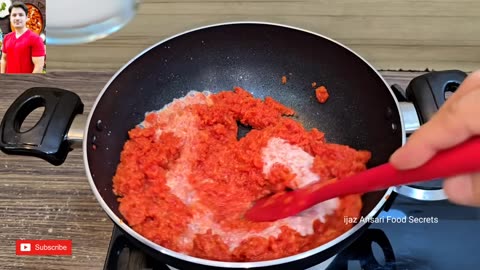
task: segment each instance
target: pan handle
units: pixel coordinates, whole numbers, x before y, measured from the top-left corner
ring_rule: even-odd
[[[445,70],[443,71],[432,71],[416,77],[410,81],[405,91],[398,86],[393,87],[395,91],[402,93],[403,100],[401,100],[400,105],[401,112],[405,121],[405,128],[407,135],[411,134],[422,125],[429,121],[432,117],[445,102],[448,97],[455,92],[458,87],[468,75],[464,72],[459,70]],[[425,201],[434,201],[447,199],[442,187],[442,179],[431,181],[428,185],[422,184],[417,184],[398,186],[394,189],[396,193],[415,199]]]
[[[410,82],[406,90],[406,96],[414,105],[417,111],[421,125],[429,121],[432,117],[445,102],[448,97],[453,94],[466,77],[467,75],[465,72],[457,70],[446,70],[444,71],[438,71],[430,72],[415,78]]]
[[[72,150],[71,145],[68,140],[67,136],[70,127],[74,119],[77,114],[82,114],[84,106],[77,94],[63,89],[42,87],[35,87],[27,90],[16,99],[6,112],[0,125],[0,150],[7,154],[26,155],[38,157],[43,159],[54,165],[61,165],[66,159],[68,152]],[[36,124],[30,129],[26,131],[20,131],[23,122],[32,111],[40,107],[44,107],[44,112]]]
[[[458,70],[445,70],[426,73],[412,79],[404,91],[401,86],[394,84],[391,87],[399,101],[400,108],[404,121],[404,128],[408,136],[422,125],[429,121],[432,117],[445,102],[448,97],[455,92],[458,87],[468,74]]]

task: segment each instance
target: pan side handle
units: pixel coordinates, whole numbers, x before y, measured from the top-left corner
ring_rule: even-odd
[[[421,126],[429,121],[445,102],[456,90],[467,76],[465,72],[457,70],[447,70],[443,71],[432,71],[419,76],[411,80],[405,91],[401,90],[398,85],[392,87],[402,94],[399,102],[402,115],[407,136],[411,134]],[[425,201],[434,201],[447,199],[442,187],[444,182],[441,178],[430,182],[431,186],[425,186],[422,184],[404,185],[395,187],[394,191],[399,194],[415,199]]]
[[[36,87],[27,90],[18,97],[8,109],[5,114],[0,125],[0,150],[7,154],[35,156],[45,160],[54,165],[61,165],[65,160],[72,147],[67,135],[74,119],[76,115],[83,113],[84,106],[77,94],[66,90],[56,88]],[[37,123],[31,129],[24,131],[20,130],[23,122],[30,113],[39,107],[44,107],[44,111]]]
[[[448,70],[444,71],[434,71],[418,76],[411,80],[405,91],[397,84],[391,86],[397,97],[404,122],[405,130],[408,136],[422,125],[429,121],[445,102],[448,97],[452,95],[463,81],[467,75],[466,73],[458,70]]]
[[[465,72],[457,70],[447,70],[443,71],[435,71],[424,74],[413,79],[409,84],[406,90],[406,98],[413,103],[417,111],[421,124],[424,124],[429,121],[445,102],[449,96],[453,94],[467,76]]]

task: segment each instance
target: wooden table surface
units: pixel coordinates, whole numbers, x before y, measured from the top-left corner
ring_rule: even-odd
[[[87,181],[80,148],[71,152],[63,165],[56,167],[42,160],[30,157],[6,155],[0,152],[0,269],[102,269],[106,255],[113,224],[97,202]],[[99,73],[75,72],[52,72],[45,75],[32,75],[16,76],[0,75],[0,90],[2,94],[0,101],[0,116],[2,117],[10,104],[25,90],[31,87],[44,86],[64,88],[76,92],[85,104],[85,113],[89,112],[99,92],[114,73],[107,72]],[[71,239],[73,243],[73,255],[69,257],[15,256],[15,241],[19,239]],[[405,88],[411,78],[422,73],[406,72],[381,72],[389,84],[397,83]]]
[[[352,48],[374,65],[377,69],[390,70],[460,69],[466,71],[470,71],[480,68],[480,0],[352,0],[212,0],[141,0],[137,15],[127,26],[108,38],[86,45],[56,47],[47,45],[47,67],[48,71],[85,70],[94,71],[98,70],[115,71],[144,49],[167,37],[193,28],[216,23],[251,20],[287,24],[317,32],[337,40]],[[76,5],[83,5],[84,1],[71,1]]]

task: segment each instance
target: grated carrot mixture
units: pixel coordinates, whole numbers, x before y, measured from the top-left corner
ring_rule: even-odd
[[[322,132],[316,129],[306,131],[300,123],[288,117],[294,114],[293,110],[268,97],[264,100],[257,99],[244,89],[238,87],[233,90],[216,93],[191,92],[184,98],[175,100],[159,111],[147,113],[144,122],[129,132],[129,140],[125,143],[113,182],[113,187],[120,204],[119,209],[129,226],[150,240],[169,249],[205,259],[228,261],[257,261],[279,258],[303,252],[330,241],[351,228],[352,224],[344,224],[344,217],[359,217],[362,205],[360,194],[333,199],[319,204],[298,215],[273,222],[252,222],[242,217],[255,200],[272,193],[303,186],[316,181],[331,181],[366,169],[365,164],[370,158],[370,152],[356,150],[347,146],[327,143]],[[238,122],[253,128],[244,138],[237,140]]]

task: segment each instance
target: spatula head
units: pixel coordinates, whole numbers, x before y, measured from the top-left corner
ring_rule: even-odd
[[[245,214],[245,218],[250,220],[259,222],[268,221],[273,221],[295,215],[307,209],[320,202],[329,199],[328,197],[322,198],[322,190],[321,188],[335,181],[335,179],[331,179],[333,180],[317,182],[302,188],[293,191],[276,193],[276,194],[259,199]]]

